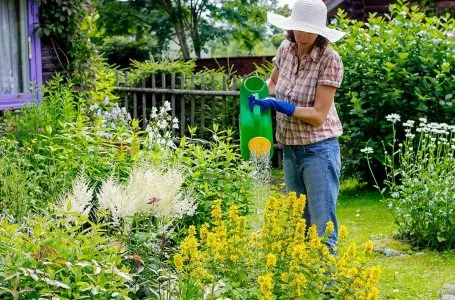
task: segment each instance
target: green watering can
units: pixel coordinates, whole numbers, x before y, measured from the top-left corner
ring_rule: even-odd
[[[261,112],[259,106],[255,105],[252,113],[250,110],[248,97],[253,94],[259,99],[269,96],[269,92],[265,81],[259,77],[253,76],[245,79],[240,89],[240,116],[239,120],[240,134],[241,154],[244,159],[250,159],[250,153],[252,152],[257,156],[262,156],[268,153],[272,158],[273,154],[273,139],[272,120],[271,109],[267,109]]]

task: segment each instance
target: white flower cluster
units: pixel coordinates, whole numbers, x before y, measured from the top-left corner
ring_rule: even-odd
[[[370,154],[374,153],[373,148],[369,147],[366,147],[362,149],[359,151],[366,154]]]
[[[146,128],[147,136],[147,140],[150,147],[157,145],[163,148],[174,148],[176,147],[172,139],[172,129],[179,129],[179,120],[176,118],[172,119],[172,116],[167,112],[172,110],[170,103],[166,100],[161,108],[160,106],[159,111],[157,107],[152,107],[152,113],[151,111],[150,121]]]
[[[184,192],[182,188],[185,178],[179,168],[169,168],[165,170],[161,167],[146,166],[148,167],[134,167],[127,182],[123,183],[119,183],[111,178],[105,181],[97,195],[98,202],[101,208],[108,210],[112,214],[113,220],[117,225],[121,223],[125,226],[124,229],[128,230],[131,225],[132,217],[136,214],[143,214],[152,215],[159,218],[180,219],[184,216],[188,215],[192,215],[197,207],[194,197],[189,192]],[[76,212],[87,216],[92,206],[92,198],[94,194],[94,189],[89,187],[89,180],[86,175],[80,174],[74,182],[71,190],[63,194],[60,198],[60,204],[58,208],[63,211]]]
[[[75,212],[79,213],[83,215],[88,215],[92,206],[92,201],[93,193],[94,189],[89,187],[87,175],[81,173],[74,181],[71,189],[60,196],[58,209],[65,211],[71,212]]]
[[[401,120],[401,116],[398,114],[393,113],[391,114],[390,114],[386,116],[386,120],[390,122],[395,123]]]
[[[128,181],[122,184],[110,179],[103,183],[98,195],[99,206],[112,213],[113,220],[118,224],[122,220],[127,230],[131,224],[131,219],[135,214],[139,213],[151,215],[161,218],[181,219],[184,215],[192,215],[196,209],[197,205],[193,197],[187,193],[183,193],[182,188],[185,179],[181,171],[177,168],[171,168],[164,171],[162,168],[149,166],[147,167],[135,167],[132,172]]]

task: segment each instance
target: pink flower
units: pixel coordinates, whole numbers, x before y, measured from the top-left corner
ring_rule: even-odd
[[[157,197],[153,197],[149,199],[147,203],[150,204],[156,203],[157,202],[161,200],[161,199]]]

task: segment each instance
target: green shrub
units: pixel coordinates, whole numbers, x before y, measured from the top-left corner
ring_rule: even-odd
[[[424,117],[442,122],[449,122],[455,118],[455,98],[453,92],[455,88],[455,19],[448,16],[428,17],[415,6],[411,7],[405,2],[400,1],[390,6],[390,16],[370,15],[367,23],[348,19],[345,13],[339,12],[337,27],[346,32],[347,36],[334,46],[342,58],[345,70],[343,83],[337,92],[336,100],[338,112],[344,126],[344,134],[341,139],[344,162],[344,175],[351,175],[367,171],[366,165],[360,162],[359,150],[368,142],[373,149],[380,149],[381,141],[386,138],[390,138],[387,122],[383,119],[384,114],[399,113],[405,119]],[[373,156],[376,160],[382,160],[382,151],[376,151]]]
[[[0,298],[5,299],[36,299],[41,298],[80,299],[84,298],[97,299],[128,299],[129,289],[128,282],[132,280],[128,270],[122,266],[122,246],[117,242],[105,234],[106,225],[95,224],[89,221],[87,217],[70,214],[51,213],[44,217],[35,216],[24,220],[23,224],[14,224],[7,220],[0,220]]]
[[[131,65],[131,61],[144,61],[150,58],[151,53],[157,53],[158,49],[155,45],[151,44],[149,39],[144,39],[137,41],[132,40],[127,37],[115,36],[105,39],[103,44],[100,48],[100,52],[105,56],[109,64],[117,65],[123,68],[129,67]]]
[[[182,162],[187,166],[188,176],[185,181],[185,185],[189,190],[194,190],[198,199],[198,206],[194,216],[187,220],[189,224],[200,225],[210,220],[210,212],[213,205],[213,201],[221,199],[226,206],[236,204],[241,214],[244,215],[250,213],[252,197],[252,179],[250,175],[252,170],[250,164],[241,157],[238,146],[233,141],[233,136],[234,132],[231,130],[221,130],[215,123],[211,132],[213,139],[204,141],[196,139],[195,134],[195,128],[191,130],[193,135],[189,138],[183,138],[179,146],[174,153],[174,160]]]
[[[448,125],[444,123],[427,123],[426,118],[421,118],[419,126],[414,130],[415,121],[407,121],[403,123],[406,138],[401,143],[395,143],[396,137],[396,124],[400,119],[400,115],[394,114],[386,118],[392,122],[393,128],[392,140],[385,154],[385,169],[387,176],[386,184],[387,190],[391,197],[388,201],[390,209],[401,234],[404,238],[409,239],[416,247],[427,247],[442,250],[455,248],[455,125]],[[366,148],[360,151],[367,153],[367,160],[372,152],[372,148]]]
[[[1,138],[0,149],[3,159],[11,165],[10,170],[3,169],[5,175],[12,176],[20,172],[23,179],[28,178],[30,185],[34,187],[27,190],[27,197],[34,200],[30,201],[24,199],[20,201],[30,209],[36,204],[42,207],[49,201],[53,202],[63,189],[69,187],[74,179],[81,170],[85,171],[93,181],[98,182],[111,175],[121,179],[126,178],[131,167],[131,163],[138,158],[137,133],[137,122],[126,121],[121,127],[118,121],[112,129],[109,120],[102,119],[102,115],[91,114],[86,108],[89,96],[84,93],[75,92],[70,81],[65,81],[61,76],[56,76],[45,89],[43,100],[37,105],[31,105],[21,109],[20,113],[7,112],[2,122],[0,130],[4,133]],[[3,188],[7,185],[2,185],[1,201],[17,197],[12,194],[15,190]],[[103,106],[103,114],[112,107],[112,102]],[[13,165],[18,172],[13,173]],[[104,139],[108,135],[112,139]]]
[[[3,214],[7,214],[19,219],[28,214],[31,213],[30,208],[34,206],[36,200],[33,196],[41,191],[40,190],[30,173],[26,172],[28,162],[17,149],[17,142],[9,140],[0,140],[0,209]],[[6,146],[4,143],[10,144]]]

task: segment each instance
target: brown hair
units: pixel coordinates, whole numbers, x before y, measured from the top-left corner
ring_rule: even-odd
[[[319,34],[314,43],[314,46],[321,48],[325,48],[328,44],[328,40],[324,37],[320,35]],[[295,43],[297,43],[296,42],[293,30],[288,30],[286,36],[286,37],[290,42]]]

